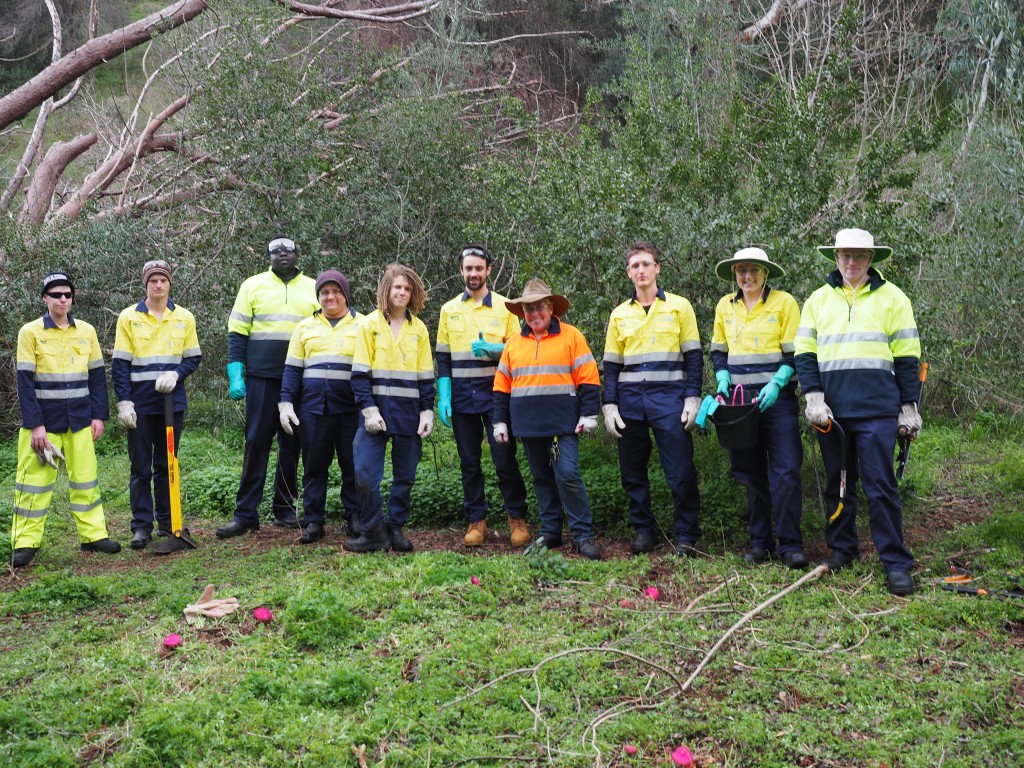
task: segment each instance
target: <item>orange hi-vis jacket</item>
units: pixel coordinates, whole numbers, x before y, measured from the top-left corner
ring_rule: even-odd
[[[495,374],[493,422],[509,424],[511,433],[520,437],[546,437],[573,433],[581,416],[597,417],[600,406],[600,382],[598,369],[592,353],[582,332],[554,316],[546,334],[538,340],[528,326],[508,341]]]

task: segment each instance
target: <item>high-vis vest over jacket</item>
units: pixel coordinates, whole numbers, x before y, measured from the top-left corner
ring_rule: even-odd
[[[583,334],[571,325],[552,317],[548,332],[538,340],[528,326],[507,342],[494,379],[494,400],[493,421],[509,424],[512,432],[519,437],[547,437],[574,433],[580,416],[597,416],[600,404],[600,380],[595,360]]]
[[[435,392],[433,366],[427,329],[420,319],[408,313],[397,339],[393,336],[388,320],[378,309],[360,320],[352,372],[352,386],[358,408],[378,407],[390,435],[415,435],[418,429],[420,411],[433,410]]]
[[[612,311],[607,329],[603,363],[605,378],[604,402],[617,404],[621,415],[625,418],[640,420],[682,412],[685,397],[700,396],[703,371],[703,358],[695,315],[691,305],[686,299],[659,289],[654,302],[647,310],[637,301],[635,294]]]
[[[63,329],[53,323],[48,312],[40,318],[24,325],[19,331],[17,350],[17,384],[22,427],[30,430],[43,424],[50,433],[75,432],[90,425],[93,419],[108,420],[109,412],[104,364],[95,329],[87,322],[69,317],[69,326]]]
[[[492,409],[493,380],[498,364],[488,357],[474,357],[471,344],[481,338],[490,343],[505,343],[520,332],[519,319],[505,308],[506,298],[490,290],[481,303],[477,304],[467,291],[442,306],[438,326],[436,350],[438,377],[452,377],[452,411],[460,413],[472,414],[489,413]]]
[[[796,300],[787,292],[766,287],[764,295],[748,313],[741,290],[721,298],[716,308],[711,349],[711,361],[715,371],[729,370],[732,385],[743,385],[746,390],[753,390],[752,397],[771,379],[782,365],[794,366],[795,339],[800,319],[800,312]],[[795,389],[795,382],[791,382],[790,387]]]
[[[844,284],[838,269],[829,275],[824,286],[813,292],[804,305],[796,341],[796,371],[803,391],[824,391],[826,401],[837,418],[896,417],[901,403],[917,402],[918,396],[918,367],[921,351],[919,335],[910,301],[898,287],[886,281],[876,269],[870,267],[867,281],[854,292]]]
[[[281,379],[282,375],[289,342],[296,325],[319,309],[314,280],[297,270],[295,276],[286,283],[271,270],[246,279],[240,288],[228,320],[228,362],[244,362],[246,375]]]
[[[358,314],[351,309],[332,326],[321,310],[297,324],[289,345],[282,382],[281,401],[299,405],[305,411],[316,414],[352,412],[357,409],[351,383],[352,366],[359,329]]]
[[[172,394],[174,412],[184,411],[188,405],[183,380],[198,368],[201,358],[195,319],[191,312],[169,301],[160,322],[151,314],[143,300],[136,305],[127,308],[120,313],[117,324],[111,372],[115,395],[118,401],[127,400],[133,402],[137,414],[159,415],[164,413],[163,394],[156,391],[154,382],[163,372],[174,371],[178,373],[178,382]]]

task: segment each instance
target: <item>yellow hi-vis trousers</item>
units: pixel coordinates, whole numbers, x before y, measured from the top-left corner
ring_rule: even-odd
[[[59,434],[47,433],[48,440],[64,454],[69,478],[69,494],[70,508],[77,526],[80,543],[88,543],[108,537],[98,481],[97,464],[90,427],[78,431]],[[57,477],[57,470],[47,464],[41,464],[31,445],[31,430],[22,428],[19,435],[18,458],[11,531],[11,549],[29,547],[38,549],[42,541],[46,517]]]

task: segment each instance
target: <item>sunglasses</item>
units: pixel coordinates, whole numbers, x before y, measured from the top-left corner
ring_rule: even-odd
[[[56,299],[72,299],[74,295],[70,292],[65,292],[56,291],[52,292],[47,292],[47,296]]]

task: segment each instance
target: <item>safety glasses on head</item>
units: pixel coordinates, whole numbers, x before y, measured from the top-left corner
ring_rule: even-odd
[[[271,241],[268,245],[268,252],[272,255],[277,255],[296,252],[296,246],[294,241],[288,238],[278,238]]]

